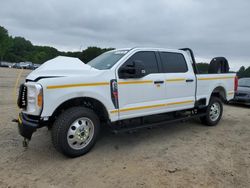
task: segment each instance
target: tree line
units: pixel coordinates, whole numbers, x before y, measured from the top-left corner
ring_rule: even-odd
[[[34,45],[28,40],[22,37],[13,37],[9,35],[7,29],[1,26],[0,27],[0,61],[17,62],[30,61],[34,63],[40,64],[48,60],[61,55],[65,56],[76,57],[80,59],[86,63],[104,52],[114,49],[115,48],[108,48],[90,47],[80,52],[65,52],[59,51],[55,48],[47,46],[40,46]],[[250,67],[246,68],[242,66],[237,73],[238,77],[250,77]],[[207,63],[198,63],[197,66],[200,73],[207,73],[209,64]]]
[[[55,48],[47,46],[40,46],[34,45],[28,40],[22,37],[13,37],[9,35],[7,29],[3,28],[5,27],[0,26],[0,61],[15,62],[29,61],[35,63],[40,64],[48,60],[58,56],[61,55],[65,56],[76,57],[80,59],[84,62],[86,63],[102,53],[114,49],[112,48],[108,48],[90,47],[80,52],[65,52],[59,51]]]
[[[238,77],[238,78],[249,77],[250,77],[250,66],[247,68],[246,68],[243,66],[241,66],[239,70],[236,72]],[[197,63],[197,66],[199,73],[204,74],[208,73],[209,65],[208,63]]]
[[[246,68],[243,66],[242,66],[237,73],[237,76],[240,78],[246,77],[250,77],[250,66],[247,68]]]

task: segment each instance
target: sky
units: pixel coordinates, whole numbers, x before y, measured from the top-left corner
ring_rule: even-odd
[[[194,52],[198,62],[209,62],[213,57],[224,56],[228,59],[231,70],[238,70],[242,65],[246,66],[250,66],[250,0],[156,0],[152,1],[146,0],[51,0],[1,0],[0,5],[0,25],[5,27],[11,36],[22,36],[29,40],[36,45],[48,45],[64,51],[77,51],[82,50],[89,46],[110,47],[118,48],[137,47],[160,47],[173,49],[185,47],[192,48]]]

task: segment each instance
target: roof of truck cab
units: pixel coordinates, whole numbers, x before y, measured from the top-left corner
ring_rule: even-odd
[[[150,51],[148,50],[157,51],[161,51],[174,52],[178,52],[182,53],[184,52],[183,50],[175,49],[162,48],[148,47],[135,47],[133,48],[123,48],[112,50],[115,51],[127,51],[125,50],[130,51],[144,51],[142,50]]]

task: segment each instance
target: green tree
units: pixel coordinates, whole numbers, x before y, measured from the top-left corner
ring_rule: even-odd
[[[250,77],[250,67],[246,68],[248,69],[245,69],[243,76],[246,77]]]
[[[97,47],[88,47],[87,49],[82,51],[82,53],[81,53],[79,58],[84,62],[86,63],[98,56],[103,53],[107,51],[113,50],[115,48],[102,48],[104,49]]]
[[[10,52],[16,55],[17,57],[17,61],[27,61],[29,56],[30,56],[32,52],[34,49],[34,48],[31,42],[22,37],[15,37],[13,40],[13,44],[11,50],[10,48]]]
[[[208,63],[199,63],[195,64],[197,65],[198,72],[201,74],[205,74],[208,73],[209,65]]]
[[[8,31],[3,27],[0,26],[0,60],[4,60],[12,62],[29,61],[33,62],[34,63],[42,63],[59,55],[69,56],[72,57],[76,57],[80,59],[86,63],[88,62],[99,55],[105,52],[114,49],[112,48],[105,48],[93,47],[89,47],[81,52],[61,52],[56,49],[52,47],[44,46],[35,46],[28,40],[22,37],[16,37],[12,38],[12,37],[8,35]]]
[[[237,73],[237,75],[239,78],[244,77],[244,73],[246,69],[245,69],[244,65],[243,67],[242,65]]]
[[[241,68],[240,66],[239,72],[238,70],[237,75],[239,78],[250,77],[250,67],[246,68],[243,66]]]
[[[0,26],[0,62],[2,61],[6,53],[9,49],[11,46],[11,39],[8,34],[8,32],[5,28]]]
[[[40,64],[59,55],[60,55],[60,52],[56,49],[51,47],[43,46],[34,46],[34,49],[30,55],[30,57],[28,59],[34,63],[38,63]]]

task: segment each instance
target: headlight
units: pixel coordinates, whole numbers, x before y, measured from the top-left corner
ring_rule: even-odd
[[[43,103],[43,93],[42,86],[40,84],[34,83],[27,83],[25,84],[27,87],[27,104],[26,113],[34,115],[40,115],[41,109],[42,111]]]

